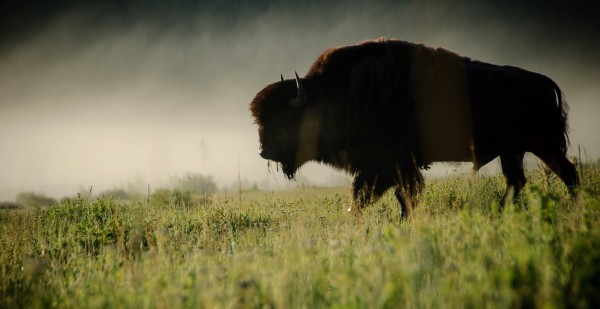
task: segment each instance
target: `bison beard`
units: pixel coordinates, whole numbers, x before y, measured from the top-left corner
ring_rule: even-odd
[[[259,92],[249,106],[258,128],[262,157],[280,163],[284,174],[291,180],[299,167],[309,161],[322,162],[354,174],[353,191],[354,204],[359,208],[372,202],[393,186],[404,216],[409,216],[416,197],[425,184],[420,169],[426,169],[432,162],[449,161],[473,161],[475,171],[499,156],[507,186],[502,205],[512,191],[515,197],[526,182],[523,166],[524,152],[534,153],[558,175],[573,193],[580,183],[574,166],[566,157],[568,142],[567,106],[559,87],[549,77],[510,66],[499,66],[471,60],[440,48],[436,49],[401,41],[380,39],[351,46],[329,49],[318,58],[304,78],[285,80],[269,85]]]

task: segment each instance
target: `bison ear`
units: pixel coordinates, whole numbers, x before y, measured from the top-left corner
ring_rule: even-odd
[[[297,72],[295,72],[296,81],[298,94],[296,98],[295,98],[289,103],[294,107],[298,107],[302,105],[306,102],[306,91],[299,77],[298,76]]]
[[[283,75],[281,73],[280,78],[281,76],[281,81],[284,81]]]

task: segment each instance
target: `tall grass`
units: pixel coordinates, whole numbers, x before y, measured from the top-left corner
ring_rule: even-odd
[[[302,307],[473,307],[569,307],[592,308],[600,302],[600,171],[591,167],[583,172],[584,187],[579,197],[573,201],[558,180],[534,173],[530,175],[530,182],[516,203],[499,212],[497,202],[505,185],[501,177],[470,180],[455,178],[429,182],[411,221],[400,221],[398,206],[391,193],[360,214],[345,212],[350,200],[347,189],[303,189],[287,192],[251,192],[243,194],[241,205],[237,196],[217,196],[186,200],[114,201],[109,198],[68,200],[60,205],[45,209],[0,212],[0,307],[58,307],[62,308],[133,307],[157,308],[172,307],[272,307],[279,308]]]

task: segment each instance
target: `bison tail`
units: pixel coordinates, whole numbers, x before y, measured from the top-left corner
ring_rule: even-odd
[[[567,115],[568,109],[568,105],[565,99],[563,92],[555,82],[549,78],[556,96],[558,112],[558,123],[556,123],[557,127],[557,145],[563,155],[566,155],[567,150],[570,143],[568,134],[570,129],[569,127]]]

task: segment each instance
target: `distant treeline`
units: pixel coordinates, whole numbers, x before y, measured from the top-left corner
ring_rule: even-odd
[[[149,186],[147,192],[142,192],[137,188],[116,188],[102,191],[96,195],[92,190],[82,190],[74,196],[70,197],[64,197],[59,200],[49,197],[42,193],[28,192],[22,192],[17,195],[14,202],[10,201],[0,202],[0,210],[11,210],[49,207],[78,199],[110,198],[114,200],[131,201],[142,201],[165,205],[185,206],[193,202],[197,202],[217,192],[217,185],[214,180],[213,176],[194,173],[188,173],[173,180],[173,185],[169,187],[161,187],[151,190]]]

